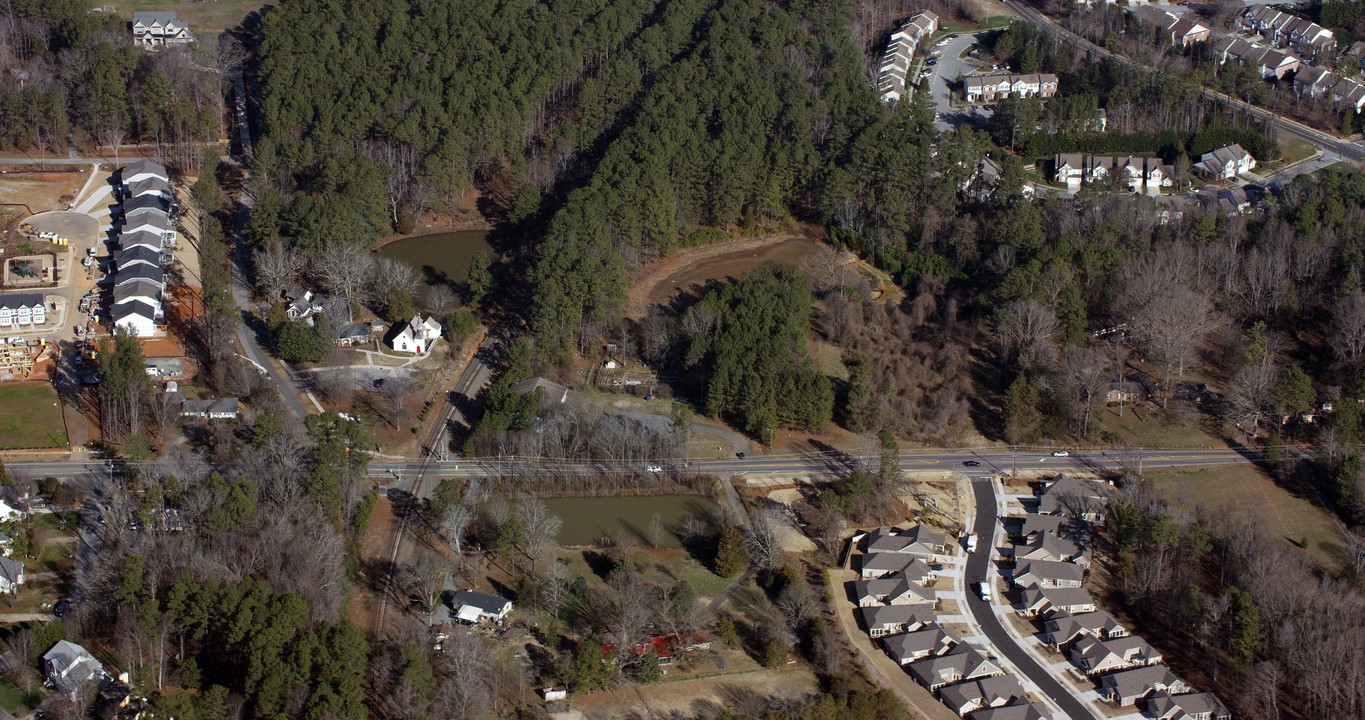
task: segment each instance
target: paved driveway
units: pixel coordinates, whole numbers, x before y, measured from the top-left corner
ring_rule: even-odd
[[[961,111],[951,106],[955,91],[948,84],[956,82],[958,78],[969,74],[978,68],[976,63],[961,56],[974,44],[985,39],[986,32],[972,34],[960,34],[943,46],[929,48],[941,52],[938,63],[934,67],[929,79],[930,91],[937,115],[936,127],[941,130],[947,130],[954,126],[973,119],[973,115]]]

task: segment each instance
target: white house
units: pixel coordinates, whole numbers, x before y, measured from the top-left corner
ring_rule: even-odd
[[[458,590],[450,596],[450,606],[455,612],[455,617],[463,622],[474,624],[487,619],[500,624],[514,606],[511,601],[498,596],[469,590]]]
[[[58,691],[69,698],[74,698],[88,682],[102,678],[105,674],[102,664],[88,651],[78,644],[63,640],[58,642],[43,656],[45,673],[48,683]]]
[[[9,329],[16,329],[46,324],[46,309],[43,295],[39,293],[8,293],[0,295],[0,328]]]
[[[414,316],[411,320],[404,323],[396,324],[390,331],[388,343],[393,350],[401,352],[407,352],[421,354],[430,350],[435,341],[441,337],[442,325],[429,315],[424,320],[420,314]]]
[[[231,420],[238,418],[239,399],[234,397],[224,397],[222,398],[211,398],[203,400],[187,400],[182,404],[180,416],[186,418]]]
[[[174,12],[134,12],[131,27],[134,44],[142,48],[153,48],[171,45],[186,45],[196,40],[187,25],[179,21]]]
[[[25,582],[24,563],[0,556],[0,593],[9,594],[17,592],[19,586]]]
[[[1213,178],[1218,179],[1230,180],[1256,167],[1256,163],[1253,157],[1238,144],[1234,144],[1216,149],[1201,156],[1195,167],[1199,171]]]
[[[124,302],[116,304],[110,311],[116,328],[123,329],[138,337],[149,337],[155,335],[158,325],[158,321],[164,316],[160,305],[142,297],[136,297]]]

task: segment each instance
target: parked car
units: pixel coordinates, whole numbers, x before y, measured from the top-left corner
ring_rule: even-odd
[[[986,602],[992,602],[992,593],[990,585],[988,581],[983,581],[979,583],[978,588],[979,595],[982,600]]]
[[[658,473],[664,471],[661,465],[655,464],[651,464],[646,466],[646,471],[652,473]]]

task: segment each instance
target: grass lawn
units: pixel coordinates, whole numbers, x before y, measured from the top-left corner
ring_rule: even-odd
[[[1288,165],[1312,157],[1316,152],[1316,148],[1304,141],[1290,136],[1280,136],[1279,143],[1282,152],[1282,156],[1279,162],[1280,165]]]
[[[16,383],[0,386],[0,449],[64,447],[68,442],[61,409],[56,391],[51,385],[44,383]]]
[[[22,690],[16,686],[8,682],[0,681],[0,707],[11,713],[18,713],[25,705],[27,694]]]
[[[271,4],[262,0],[215,0],[211,2],[185,2],[181,0],[126,0],[116,3],[119,15],[130,19],[134,11],[174,11],[180,21],[188,24],[192,32],[201,37],[208,34],[219,33],[238,24],[247,14]]]
[[[1184,448],[1223,447],[1224,443],[1197,426],[1183,426],[1167,423],[1161,418],[1159,408],[1154,411],[1149,403],[1144,403],[1136,410],[1128,404],[1123,407],[1123,417],[1119,417],[1118,405],[1102,407],[1099,412],[1104,430],[1117,434],[1122,441],[1146,448]]]
[[[1337,564],[1340,550],[1335,521],[1329,512],[1277,485],[1272,478],[1259,468],[1248,464],[1188,471],[1180,470],[1162,470],[1151,474],[1156,487],[1171,500],[1193,506],[1201,506],[1214,510],[1226,508],[1249,508],[1259,513],[1267,530],[1275,536],[1304,549],[1315,563],[1328,569]]]
[[[713,598],[730,583],[732,578],[719,577],[690,555],[686,550],[676,549],[638,549],[630,551],[629,558],[649,579],[662,583],[678,579],[687,581],[699,597]],[[569,578],[583,576],[589,587],[601,587],[605,582],[589,565],[585,556],[585,551],[561,548],[557,553],[558,557],[566,563]]]
[[[1008,27],[1012,18],[1008,16],[990,16],[980,23],[963,20],[951,20],[942,22],[940,26],[939,35],[951,33],[959,33]]]

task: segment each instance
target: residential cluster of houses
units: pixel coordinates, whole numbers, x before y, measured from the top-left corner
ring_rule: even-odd
[[[383,334],[387,344],[395,351],[420,355],[430,351],[435,342],[443,335],[443,325],[432,316],[419,314],[407,321],[396,323],[385,332],[384,323],[377,321],[366,323],[350,323],[338,329],[335,344],[340,347],[350,347],[364,344]],[[301,321],[313,325],[315,317],[324,311],[322,299],[306,288],[297,286],[284,292],[281,299],[284,304],[286,317],[292,322]]]
[[[1336,40],[1332,31],[1306,19],[1282,11],[1270,5],[1252,5],[1236,19],[1236,27],[1247,33],[1260,35],[1277,48],[1288,47],[1312,60],[1331,52],[1336,46]]]
[[[969,644],[936,621],[937,592],[933,589],[943,562],[950,561],[949,538],[944,534],[921,525],[902,530],[880,528],[854,540],[864,549],[853,590],[858,604],[857,614],[860,623],[890,658],[955,712],[972,720],[1040,720],[1047,717],[1045,708],[1031,701],[1021,683],[1005,673],[992,657]]]
[[[1043,642],[1065,654],[1078,671],[1097,684],[1099,696],[1121,708],[1143,703],[1149,716],[1172,720],[1230,720],[1230,714],[1212,693],[1196,693],[1164,665],[1162,654],[1097,606],[1083,585],[1091,561],[1090,536],[1092,524],[1102,521],[1110,494],[1106,484],[1062,475],[1042,483],[1037,492],[1037,511],[1012,521],[1012,582],[1022,593],[1021,613],[1041,622]]]
[[[177,19],[175,12],[155,11],[151,12],[134,12],[131,27],[133,42],[138,48],[151,49],[168,46],[187,45],[196,40],[187,25]]]
[[[1208,41],[1211,32],[1210,28],[1157,7],[1146,5],[1133,10],[1133,15],[1138,21],[1159,28],[1168,34],[1173,45],[1179,47],[1185,47],[1195,43]]]
[[[112,275],[112,301],[110,312],[115,327],[124,329],[139,337],[150,337],[165,324],[163,302],[169,284],[165,268],[172,263],[171,251],[176,241],[173,217],[178,207],[166,168],[148,160],[139,160],[122,168],[118,187],[122,222],[117,238],[118,249],[113,255],[109,270]]]
[[[963,78],[963,92],[965,100],[970,103],[989,103],[1008,96],[1050,98],[1056,94],[1058,87],[1058,76],[1049,73],[1013,74],[1003,73],[973,75]]]
[[[934,34],[938,28],[938,16],[932,12],[925,11],[913,17],[898,28],[891,38],[880,65],[878,81],[878,89],[884,102],[899,102],[907,93],[907,79],[912,58],[920,42]]]
[[[45,296],[41,293],[6,293],[0,295],[0,330],[12,330],[31,329],[46,323],[46,311]]]
[[[1125,185],[1132,191],[1153,190],[1172,187],[1174,183],[1174,170],[1171,165],[1162,163],[1161,158],[1149,157],[1092,155],[1077,153],[1056,154],[1053,161],[1055,182],[1066,185],[1073,190],[1083,183],[1105,182],[1112,179]]]

